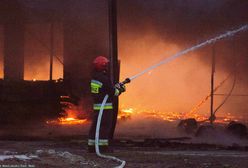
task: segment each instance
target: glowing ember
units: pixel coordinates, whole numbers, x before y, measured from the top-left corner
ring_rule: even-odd
[[[119,119],[123,120],[130,119],[132,114],[133,114],[133,111],[135,111],[131,108],[126,108],[128,109],[123,109],[119,111],[118,118]]]
[[[124,120],[124,121],[132,118],[133,117],[139,117],[150,119],[162,120],[170,122],[172,122],[189,118],[194,118],[199,122],[203,121],[207,121],[208,123],[208,116],[201,115],[197,114],[194,114],[186,115],[182,113],[170,112],[162,112],[154,110],[145,110],[129,108],[122,108],[124,109],[120,109],[118,116],[118,120]],[[45,122],[48,124],[55,125],[77,125],[89,123],[90,121],[86,119],[81,119],[70,117],[61,117],[57,119]],[[228,115],[224,117],[219,117],[214,121],[217,123],[227,123],[231,121],[238,121],[237,118],[236,118],[228,113]]]
[[[86,116],[81,116],[85,114],[83,110],[79,108],[81,107],[70,102],[71,100],[70,96],[66,95],[62,95],[61,97],[60,95],[60,103],[62,106],[62,110],[61,115],[63,115],[63,117],[59,117],[58,119],[45,122],[48,124],[61,125],[76,125],[88,123],[87,122]]]
[[[170,112],[164,112],[153,110],[138,109],[128,108],[121,108],[119,112],[118,119],[123,120],[130,119],[135,116],[146,118],[151,118],[159,120],[163,120],[165,121],[172,122],[189,118],[194,118],[198,121],[200,122],[203,121],[208,121],[209,116],[207,115],[202,115],[194,113],[184,114],[186,113]],[[214,121],[217,123],[228,123],[228,122],[237,120],[236,118],[229,113],[229,115],[228,115],[224,117],[219,117]]]
[[[66,118],[60,117],[62,118],[59,118],[56,120],[47,121],[47,124],[62,125],[70,125],[85,124],[87,121],[87,119],[80,119],[70,118]]]
[[[59,118],[60,124],[71,124],[69,125],[74,124],[83,124],[88,120],[86,119],[82,119],[68,118]]]

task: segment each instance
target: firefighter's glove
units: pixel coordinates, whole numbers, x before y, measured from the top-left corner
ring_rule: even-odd
[[[120,93],[127,91],[126,90],[126,89],[125,85],[124,85],[120,83],[116,83],[115,86],[116,90],[117,88]]]

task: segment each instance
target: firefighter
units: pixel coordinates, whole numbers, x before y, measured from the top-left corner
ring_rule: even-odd
[[[101,124],[99,135],[99,145],[100,151],[105,152],[110,151],[108,150],[110,135],[110,133],[112,129],[113,116],[113,105],[112,101],[114,96],[118,96],[123,92],[125,92],[125,86],[122,84],[117,83],[117,84],[113,86],[109,77],[108,73],[109,65],[109,61],[106,57],[102,56],[99,56],[94,59],[93,64],[93,70],[92,79],[90,84],[91,88],[91,92],[93,99],[93,108],[94,112],[92,118],[92,124],[89,132],[88,145],[88,151],[91,152],[95,152],[95,134],[97,122],[98,115],[101,105],[102,102],[106,94],[110,95],[109,96],[108,100],[105,105],[103,114]]]

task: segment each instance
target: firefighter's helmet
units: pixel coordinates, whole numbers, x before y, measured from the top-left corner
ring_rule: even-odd
[[[94,69],[98,71],[102,71],[107,70],[109,62],[109,60],[104,56],[98,56],[94,59],[93,63]]]

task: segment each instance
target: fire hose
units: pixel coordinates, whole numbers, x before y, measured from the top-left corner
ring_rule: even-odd
[[[223,39],[234,35],[240,32],[245,31],[248,29],[248,24],[246,24],[237,29],[230,31],[226,31],[228,32],[219,35],[215,37],[198,44],[194,46],[181,51],[172,56],[165,59],[145,69],[139,73],[129,78],[127,78],[122,82],[118,84],[123,85],[124,85],[131,82],[133,80],[158,67],[162,65],[170,62],[176,59],[177,58],[182,56],[197,49],[201,48],[216,42]],[[104,104],[105,105],[109,96],[107,94],[104,98],[102,103],[101,106],[98,117],[97,122],[95,137],[95,146],[96,154],[100,157],[117,161],[121,163],[122,164],[116,167],[117,168],[122,168],[125,166],[126,162],[126,161],[119,159],[113,156],[104,155],[100,153],[99,148],[99,133],[102,115],[103,113]]]
[[[123,168],[125,166],[126,162],[127,161],[125,161],[113,156],[105,155],[101,154],[99,148],[99,134],[101,122],[102,116],[103,114],[104,106],[106,103],[109,96],[110,95],[106,94],[101,105],[97,120],[96,130],[95,135],[95,148],[96,154],[100,157],[107,159],[109,159],[122,163],[118,166],[114,168]]]

